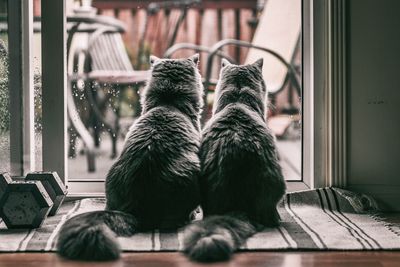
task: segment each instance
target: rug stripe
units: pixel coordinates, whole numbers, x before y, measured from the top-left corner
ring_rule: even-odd
[[[323,241],[316,231],[315,231],[298,216],[293,210],[290,205],[290,196],[288,193],[286,196],[287,201],[285,207],[287,207],[288,211],[292,214],[294,218],[298,223],[310,236],[314,241],[316,245],[320,248],[322,248],[326,249],[328,247],[327,246]]]
[[[289,214],[286,208],[286,202],[284,198],[282,201],[283,208],[278,210],[282,218],[281,227],[285,228],[290,234],[293,240],[296,242],[297,246],[302,247],[306,247],[316,249],[318,248],[317,244],[315,243],[309,234],[305,231],[303,229],[296,221],[293,217],[293,216]]]
[[[289,249],[290,248],[297,248],[297,244],[292,238],[288,232],[284,227],[278,227],[277,229],[281,234],[286,243],[287,243]]]
[[[29,232],[25,234],[27,235],[20,241],[20,242],[18,246],[17,251],[21,251],[24,246],[25,248],[27,247],[23,245],[26,241],[31,235],[33,232],[34,234],[34,229],[31,229],[27,231]]]
[[[17,251],[21,251],[25,250],[29,241],[33,236],[35,232],[35,230],[34,229],[30,229],[25,237],[23,238],[18,246]]]
[[[377,240],[373,238],[369,235],[361,228],[351,220],[344,214],[341,212],[339,202],[335,192],[332,188],[328,188],[331,190],[329,190],[333,196],[334,198],[334,202],[336,206],[338,213],[350,224],[355,228],[357,229],[366,237],[372,242],[376,245],[377,248],[382,249],[382,247],[378,242]],[[371,245],[371,249],[375,247]],[[325,192],[327,191],[324,188]]]
[[[178,245],[178,250],[181,251],[183,250],[183,241],[184,239],[183,232],[184,234],[183,230],[179,230],[177,233]]]
[[[153,246],[153,250],[156,251],[160,251],[161,244],[160,239],[160,234],[159,230],[154,230],[153,233],[153,239],[154,241]]]
[[[18,243],[17,248],[16,246],[16,251],[19,251],[22,244],[26,239],[29,235],[31,231],[30,229]]]
[[[358,230],[353,227],[345,221],[339,216],[338,215],[332,207],[332,205],[328,194],[325,188],[323,189],[324,195],[329,206],[330,210],[334,216],[344,223],[345,225],[351,229],[352,229],[353,233],[357,234],[370,248],[374,248],[373,247],[369,241],[361,235]],[[336,209],[337,211],[337,206]]]
[[[118,237],[119,244],[121,245],[122,250],[127,251],[154,251],[155,244],[154,241],[154,236],[152,232],[139,232],[139,233],[132,235],[134,236],[124,237]]]
[[[18,248],[22,240],[26,238],[27,233],[26,229],[25,231],[20,229],[10,229],[12,230],[7,229],[5,225],[0,229],[0,252],[3,251],[17,251]]]
[[[247,250],[249,248],[248,243],[249,238],[248,237],[245,241],[245,242],[242,243],[241,246],[242,249]],[[255,236],[257,234],[256,232]]]
[[[265,249],[272,249],[274,248],[285,249],[289,247],[287,241],[279,230],[278,228],[266,228],[262,231],[257,233],[246,240],[247,247],[242,245],[239,250]]]
[[[155,245],[155,240],[154,229],[151,233],[151,250],[154,251]]]
[[[166,232],[162,231],[161,233],[160,231],[160,250],[178,250],[179,247],[178,234],[175,230],[175,232]]]
[[[368,245],[370,248],[370,246],[369,242],[365,240],[362,236],[359,235],[359,233],[345,222],[339,218],[337,216],[334,212],[334,210],[329,199],[325,194],[323,196],[319,189],[315,189],[318,194],[320,198],[320,202],[323,203],[323,201],[325,201],[329,211],[331,215],[327,213],[331,218],[333,220],[339,225],[348,231],[351,237],[352,237],[360,244],[363,249],[366,249]],[[326,210],[323,211],[326,212]]]
[[[35,230],[35,233],[33,237],[28,244],[26,248],[27,251],[34,251],[39,250],[44,251],[49,237],[54,231],[54,229],[58,222],[60,218],[59,216],[55,217],[48,217],[45,222],[45,223],[42,227]]]
[[[316,190],[318,195],[321,207],[321,208],[326,215],[327,215],[340,226],[346,229],[349,233],[362,247],[364,250],[366,247],[364,243],[365,241],[361,236],[364,242],[362,242],[360,238],[354,235],[359,233],[356,232],[356,231],[349,226],[344,223],[340,218],[336,218],[334,213],[332,212],[332,208],[328,198],[327,200],[326,198],[328,208],[330,212],[329,214],[325,208],[323,201],[323,197],[319,189]],[[366,243],[369,245],[370,245],[367,241]]]
[[[75,204],[67,214],[63,216],[59,224],[58,224],[49,238],[48,242],[47,242],[45,250],[50,250],[51,248],[55,248],[56,242],[55,236],[56,237],[57,237],[60,229],[61,229],[62,226],[81,206],[82,201],[77,201]]]
[[[47,251],[51,250],[51,247],[47,247],[48,242],[50,237],[55,234],[57,234],[59,230],[57,229],[56,228],[59,223],[60,218],[62,218],[61,214],[66,213],[71,210],[71,208],[65,209],[65,207],[69,207],[70,206],[74,207],[75,206],[77,202],[76,202],[71,205],[67,204],[59,210],[59,214],[47,218],[44,224],[41,228],[36,229],[34,236],[30,241],[26,248],[27,251],[37,251],[35,250]]]

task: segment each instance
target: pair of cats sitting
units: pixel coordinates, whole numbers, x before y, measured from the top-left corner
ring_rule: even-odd
[[[122,154],[109,171],[106,181],[106,196],[107,202],[105,210],[86,213],[73,217],[62,226],[58,240],[58,252],[62,257],[78,260],[113,260],[119,257],[121,251],[115,236],[129,236],[140,231],[156,229],[176,229],[187,224],[191,213],[200,204],[206,218],[189,224],[184,231],[184,253],[193,260],[203,262],[227,260],[247,238],[266,226],[271,227],[279,225],[279,215],[276,208],[285,191],[285,184],[279,164],[273,137],[266,126],[266,88],[262,75],[263,59],[249,65],[233,65],[223,58],[219,81],[216,88],[214,105],[212,117],[202,131],[200,125],[200,115],[203,104],[203,88],[198,68],[199,54],[184,59],[161,59],[151,56],[151,76],[141,98],[142,114],[130,128]]]

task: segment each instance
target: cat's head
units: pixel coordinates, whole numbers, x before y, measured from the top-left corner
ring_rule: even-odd
[[[152,78],[159,78],[166,79],[172,82],[182,82],[193,81],[200,77],[198,69],[199,59],[199,55],[197,52],[196,54],[187,58],[179,59],[162,59],[157,57],[153,55],[150,56],[151,74]]]
[[[267,92],[265,83],[262,74],[263,60],[262,58],[251,64],[245,65],[235,65],[230,63],[226,59],[222,59],[220,75],[215,94],[215,99],[213,113],[218,112],[228,105],[234,103],[244,104],[264,117],[266,106],[266,94]]]
[[[195,112],[197,117],[200,114],[203,103],[203,87],[200,74],[198,68],[199,58],[199,54],[194,55],[183,59],[161,59],[154,56],[150,56],[151,72],[147,85],[143,93],[141,99],[143,114],[152,108],[162,105],[169,105],[175,107],[183,112]]]

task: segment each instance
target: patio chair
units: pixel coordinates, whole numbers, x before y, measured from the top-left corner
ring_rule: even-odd
[[[99,137],[101,128],[105,128],[110,134],[112,145],[111,157],[115,157],[117,153],[117,140],[119,132],[119,120],[118,111],[110,108],[107,104],[111,94],[101,96],[100,92],[103,85],[114,86],[118,92],[124,85],[138,85],[146,82],[149,71],[135,71],[130,62],[122,40],[121,33],[125,31],[124,25],[118,20],[113,18],[94,14],[85,10],[78,10],[74,16],[67,17],[67,21],[72,24],[69,30],[67,43],[68,59],[72,66],[72,70],[68,77],[68,113],[70,120],[69,132],[70,136],[69,156],[73,157],[75,153],[75,141],[78,136],[83,140],[88,158],[88,172],[95,172],[94,151],[95,147],[99,146]],[[88,103],[86,113],[78,112],[77,103],[78,99],[73,96],[81,93],[84,94]],[[104,116],[106,111],[109,116]]]
[[[209,93],[214,91],[217,79],[211,77],[215,55],[216,56],[227,59],[229,61],[234,64],[241,64],[227,54],[221,51],[222,48],[229,45],[251,48],[269,55],[280,62],[282,66],[286,69],[286,73],[281,85],[278,87],[268,91],[269,98],[274,98],[289,82],[296,90],[299,95],[301,95],[301,88],[300,83],[296,74],[297,72],[294,65],[285,60],[285,58],[275,51],[246,41],[231,39],[226,39],[218,42],[211,47],[211,48],[199,45],[188,43],[178,43],[171,47],[165,52],[164,57],[167,58],[171,57],[174,53],[180,50],[193,50],[197,52],[203,52],[207,54],[206,67],[206,73],[203,82],[205,90],[204,98],[205,104]],[[203,111],[202,119],[202,123],[204,123],[208,115],[206,107]]]
[[[99,145],[99,136],[101,128],[106,128],[110,133],[112,141],[112,147],[111,158],[117,155],[116,143],[119,131],[118,114],[114,114],[111,118],[104,117],[104,109],[108,108],[105,104],[109,96],[101,99],[97,93],[103,84],[118,86],[117,91],[124,85],[139,85],[144,83],[149,75],[149,71],[135,71],[132,67],[123,43],[121,35],[125,30],[124,25],[118,20],[108,16],[95,15],[95,8],[77,9],[75,14],[67,17],[67,60],[69,69],[67,87],[67,112],[69,125],[68,129],[70,141],[68,155],[71,157],[75,156],[75,142],[78,137],[82,139],[84,145],[88,163],[88,172],[95,172],[95,147]],[[83,92],[88,102],[87,116],[85,119],[78,107],[81,103],[77,103],[78,99],[74,96]],[[4,33],[8,30],[6,18],[0,16],[0,33]],[[34,17],[34,33],[41,33],[40,18]],[[0,49],[2,53],[7,53],[7,49]],[[40,77],[34,79],[39,81]],[[41,85],[35,83],[36,87]]]
[[[266,47],[278,53],[283,59],[291,64],[296,71],[296,75],[299,73],[300,67],[295,65],[295,57],[300,48],[301,36],[301,1],[285,0],[268,0],[265,4],[259,23],[253,38],[252,44],[258,46]],[[271,95],[275,96],[284,88],[287,83],[287,69],[284,65],[279,63],[273,55],[266,53],[260,50],[250,48],[245,61],[245,65],[252,62],[263,56],[264,62],[263,75],[267,82],[268,88]],[[297,90],[297,95],[301,97],[301,93],[289,83],[288,100],[288,104],[285,108],[285,113],[295,114],[299,112],[295,106],[293,98],[294,89]],[[271,100],[274,105],[274,99],[273,97]]]
[[[206,46],[193,44],[191,43],[177,43],[166,50],[163,56],[163,58],[171,58],[173,54],[181,50],[190,50],[194,51],[198,53],[205,53],[208,55],[212,52],[211,48]],[[234,64],[238,64],[236,60],[228,54],[222,51],[216,51],[216,56],[227,59],[228,60],[232,63]],[[217,79],[210,79],[209,84],[215,86],[217,82]],[[213,89],[208,88],[208,90],[214,91],[213,90]],[[204,84],[205,80],[203,77],[203,82]]]
[[[211,47],[206,47],[188,43],[184,43],[176,44],[168,49],[163,57],[169,57],[179,50],[185,49],[194,50],[198,52],[204,52],[208,55],[206,62],[205,74],[203,80],[205,91],[204,99],[206,103],[208,93],[213,91],[217,81],[211,77],[214,64],[214,57],[216,56],[225,58],[233,64],[242,64],[220,50],[226,46],[231,46],[246,47],[250,49],[244,64],[252,63],[260,57],[264,57],[264,62],[263,75],[266,79],[268,88],[269,99],[273,104],[276,95],[289,85],[288,103],[287,112],[296,113],[299,111],[293,106],[292,95],[292,89],[294,89],[300,97],[302,93],[298,75],[299,75],[298,67],[294,63],[294,57],[300,47],[301,16],[299,3],[291,3],[294,1],[280,0],[268,0],[265,7],[252,42],[230,39],[222,40],[216,43]],[[202,122],[204,123],[208,115],[207,108],[203,110]],[[290,19],[283,14],[291,14]]]

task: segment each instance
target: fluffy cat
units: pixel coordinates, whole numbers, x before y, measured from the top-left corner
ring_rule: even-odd
[[[280,217],[275,207],[285,193],[285,184],[279,163],[273,137],[266,125],[266,88],[262,75],[263,60],[261,59],[250,65],[233,65],[226,60],[222,60],[222,68],[216,90],[213,115],[204,128],[201,147],[199,152],[201,164],[200,184],[202,195],[201,205],[206,219],[193,223],[187,227],[184,234],[184,253],[193,260],[203,262],[221,261],[229,259],[232,253],[240,247],[247,238],[265,226],[273,227],[278,225]]]
[[[62,226],[57,244],[58,252],[62,257],[77,260],[113,260],[119,258],[120,250],[115,235],[129,236],[139,231],[144,231],[157,228],[164,229],[175,229],[185,224],[189,219],[190,213],[199,205],[200,201],[198,178],[200,171],[200,164],[198,153],[200,142],[200,116],[202,105],[203,88],[198,68],[199,54],[185,59],[159,59],[153,56],[149,59],[152,65],[150,78],[141,99],[142,109],[142,114],[132,126],[126,138],[124,147],[120,157],[113,165],[109,171],[106,179],[106,210],[86,213],[73,217]]]

